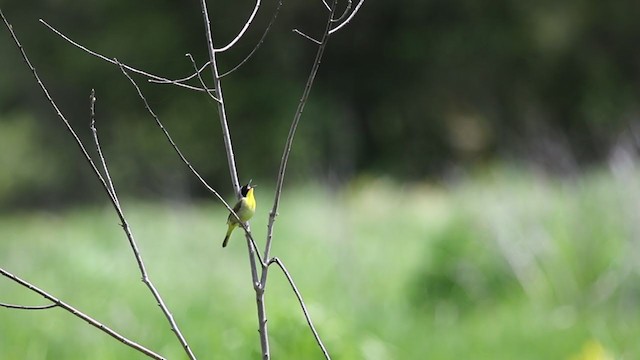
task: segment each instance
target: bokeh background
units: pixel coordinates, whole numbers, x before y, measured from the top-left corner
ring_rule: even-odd
[[[331,38],[297,134],[287,174],[273,252],[286,263],[307,302],[321,336],[336,359],[631,359],[640,357],[639,285],[640,207],[638,152],[640,145],[640,2],[573,0],[559,2],[440,0],[386,2],[367,0],[353,22]],[[56,102],[90,148],[89,93],[95,87],[98,130],[111,173],[151,274],[194,350],[200,357],[257,358],[259,354],[256,317],[244,242],[237,233],[228,249],[220,249],[226,212],[183,166],[119,69],[71,46],[38,22],[40,17],[79,43],[135,67],[174,79],[192,73],[188,52],[201,64],[208,59],[198,1],[69,1],[0,1],[0,5]],[[181,350],[142,283],[125,238],[104,193],[37,86],[4,26],[0,35],[0,267],[19,275],[169,358],[181,358]],[[292,32],[293,28],[319,35],[326,15],[320,2],[285,2],[261,49],[241,68],[222,80],[240,180],[258,183],[259,208],[251,227],[262,245],[284,142],[315,53],[315,45]],[[27,312],[0,308],[0,358],[136,358],[141,356],[61,310]],[[167,85],[153,84],[135,76],[150,103],[187,157],[212,186],[233,200],[216,107],[205,95]],[[321,358],[284,278],[274,270],[270,276],[267,301],[273,358]],[[251,0],[209,3],[216,45],[224,45],[234,37],[254,6]],[[236,66],[256,45],[277,4],[266,0],[245,38],[218,58],[221,72]],[[0,301],[33,305],[44,301],[6,279],[0,279]]]

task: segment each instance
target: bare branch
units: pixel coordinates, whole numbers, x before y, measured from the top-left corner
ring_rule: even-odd
[[[256,0],[256,3],[254,8],[249,18],[241,30],[238,34],[229,44],[224,47],[218,49],[214,49],[215,52],[223,52],[229,49],[239,41],[246,31],[255,17],[260,6],[261,1],[260,0]]]
[[[172,330],[190,359],[195,360],[196,358],[186,340],[182,334],[170,311],[164,302],[161,296],[153,284],[149,277],[141,255],[130,227],[127,221],[119,202],[116,191],[113,185],[107,165],[99,142],[95,125],[95,111],[94,113],[95,99],[94,93],[92,90],[91,99],[91,129],[93,133],[94,140],[107,182],[108,191],[115,209],[121,221],[121,225],[126,235],[142,276],[142,282],[148,287],[160,308],[170,325]]]
[[[321,42],[318,48],[314,62],[302,95],[295,113],[284,148],[280,166],[276,183],[276,189],[274,202],[272,210],[270,211],[268,224],[266,244],[263,259],[269,259],[274,224],[278,211],[285,174],[289,156],[298,124],[302,115],[306,103],[308,98],[324,52],[328,41],[331,22],[335,13],[337,0],[333,0],[331,11]],[[261,284],[264,286],[266,281],[266,271],[263,271]]]
[[[114,190],[109,186],[91,158],[83,144],[64,115],[63,115],[45,87],[35,69],[29,60],[22,46],[18,40],[11,26],[7,21],[2,13],[2,17],[14,40],[25,62],[31,71],[38,84],[58,116],[64,123],[68,131],[80,149],[83,155],[109,196],[110,200],[122,223],[122,225],[135,257],[142,276],[142,280],[147,286],[158,303],[171,325],[172,329],[187,352],[192,360],[196,358],[192,353],[177,327],[170,312],[164,303],[160,295],[151,282],[147,274],[145,267],[130,229],[127,223]],[[108,171],[104,170],[107,177]],[[101,158],[104,165],[104,158]]]
[[[305,304],[299,291],[293,280],[293,279],[281,260],[277,257],[273,257],[273,258],[269,260],[269,265],[274,263],[278,265],[286,277],[289,283],[297,298],[309,327],[313,334],[317,343],[321,349],[326,359],[330,360],[330,356],[323,343],[314,326]]]
[[[210,63],[208,60],[207,62],[200,67],[196,72],[186,77],[180,79],[165,81],[150,79],[148,81],[153,83],[164,84],[182,83],[192,79],[200,74]]]
[[[122,65],[121,70],[134,87],[138,95],[143,102],[147,110],[154,119],[158,127],[162,130],[165,137],[169,142],[182,161],[196,177],[205,188],[217,198],[238,221],[249,237],[253,248],[255,249],[258,258],[263,266],[267,266],[257,252],[257,246],[246,224],[242,223],[238,216],[220,194],[208,184],[191,164],[178,147],[158,117],[152,109],[137,83],[133,79]]]
[[[326,8],[327,10],[331,11],[331,7],[325,0],[321,0],[323,4]]]
[[[91,120],[90,125],[90,129],[92,133],[94,138],[94,142],[101,162],[102,168],[105,173],[107,184],[107,189],[108,195],[112,198],[110,199],[118,205],[116,206],[120,206],[119,201],[116,195],[115,191],[108,169],[105,159],[103,155],[102,151],[97,134],[97,131],[95,127],[95,104],[96,100],[95,93],[95,89],[92,89],[90,96],[90,116]]]
[[[216,61],[216,52],[214,47],[206,0],[200,0],[205,30],[206,38],[216,95],[220,101],[217,105],[219,118],[222,130],[223,141],[225,146],[231,179],[233,188],[239,199],[240,195],[240,189],[231,140],[226,117],[226,113],[220,79]],[[250,236],[249,225],[245,229],[252,282],[256,295],[260,340],[263,359],[269,359],[269,345],[268,340],[266,310],[264,304],[264,292],[258,278],[258,271],[256,263],[256,257],[260,258],[256,247]],[[262,265],[263,273],[266,268],[264,261],[260,260]]]
[[[222,130],[223,140],[227,156],[231,179],[233,187],[235,193],[239,196],[240,188],[231,141],[230,135],[227,122],[223,96],[216,61],[216,52],[213,45],[210,22],[207,9],[206,0],[200,0],[205,28],[207,47],[209,52],[211,69],[213,74],[214,88],[219,99],[218,108],[219,117]]]
[[[318,45],[319,45],[323,44],[319,41],[308,35],[297,29],[293,29],[292,31],[313,42]]]
[[[244,60],[243,60],[232,69],[220,75],[220,78],[224,77],[230,74],[239,68],[249,60],[262,44],[276,19],[280,9],[283,4],[283,0],[280,0],[276,8],[272,17],[259,41],[250,53],[246,56]]]
[[[91,50],[80,44],[74,41],[54,28],[42,19],[38,20],[48,28],[56,34],[74,46],[84,51],[89,54],[99,58],[103,60],[112,64],[117,65],[116,61],[112,59],[101,54]],[[170,83],[182,87],[193,90],[200,91],[205,91],[207,90],[188,85],[159,76],[143,71],[127,65],[123,65],[127,70],[143,75],[151,79],[154,79],[166,83]]]
[[[351,9],[352,5],[352,0],[348,0],[347,7],[346,5],[345,9],[340,17],[336,19],[332,19],[332,22],[339,22],[343,20],[347,15]]]
[[[190,60],[193,66],[197,76],[202,86],[207,90],[207,94],[216,102],[220,103],[220,100],[215,97],[212,93],[213,90],[209,89],[204,82],[200,74],[200,71],[198,71],[195,61],[190,53],[188,53],[184,55],[187,56]]]
[[[329,35],[330,35],[336,32],[349,23],[357,13],[364,2],[364,0],[360,0],[354,9],[350,14],[346,20],[334,28],[329,31]],[[343,16],[339,17],[342,18]]]
[[[164,357],[127,338],[89,316],[78,310],[74,307],[64,302],[26,281],[1,268],[0,269],[0,275],[4,276],[10,279],[24,287],[42,296],[48,300],[54,303],[54,306],[59,307],[63,309],[109,335],[124,344],[154,359],[164,360]],[[10,26],[4,17],[0,9],[0,14],[7,25]]]
[[[31,310],[41,310],[50,309],[58,306],[58,305],[54,303],[46,305],[37,306],[33,306],[21,305],[4,303],[0,302],[0,307],[8,308],[10,309]]]

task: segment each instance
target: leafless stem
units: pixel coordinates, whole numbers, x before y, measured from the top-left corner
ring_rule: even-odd
[[[328,41],[330,27],[335,11],[337,0],[333,0],[331,11],[321,42],[318,48],[314,62],[305,87],[294,116],[284,148],[277,179],[276,184],[276,189],[274,203],[269,215],[266,244],[263,259],[269,259],[274,225],[278,211],[283,184],[289,156],[299,121],[301,117],[308,98],[324,52]],[[266,270],[262,277],[266,280]],[[263,287],[265,281],[261,281]]]
[[[351,9],[352,5],[352,0],[348,0],[347,6],[345,8],[342,14],[339,18],[335,19],[332,19],[332,22],[339,22],[343,20],[347,15]]]
[[[336,32],[342,28],[349,23],[360,9],[360,8],[364,2],[364,0],[360,0],[356,6],[345,21],[329,31],[329,35],[330,35]],[[341,18],[345,17],[343,13],[343,16],[340,17]]]
[[[271,264],[270,254],[274,224],[277,214],[288,160],[297,127],[302,114],[321,61],[329,36],[330,27],[334,16],[337,3],[337,0],[333,0],[331,7],[331,11],[319,46],[304,90],[293,119],[285,145],[276,183],[276,190],[273,208],[270,212],[269,217],[266,243],[263,257]],[[264,292],[266,288],[269,267],[263,267],[259,287],[256,291],[259,310],[261,304],[264,305]],[[330,358],[324,346],[310,320],[303,301],[301,304],[313,333],[326,358]],[[282,268],[293,286],[293,283],[282,263],[278,260],[272,260]],[[260,324],[266,333],[266,316],[263,323]],[[269,359],[269,353],[265,353],[262,358]],[[294,286],[297,295],[300,294]]]
[[[89,54],[99,58],[114,65],[118,65],[113,59],[91,50],[80,44],[74,41],[67,36],[63,34],[50,25],[42,19],[38,20],[53,32],[74,46],[84,51]],[[149,73],[127,65],[122,65],[128,70],[145,76],[152,79],[165,83],[170,83],[182,87],[193,90],[200,91],[205,91],[207,90],[185,84],[178,81],[173,81],[169,79]]]
[[[308,35],[297,29],[293,29],[292,31],[297,34],[298,34],[307,39],[313,42],[318,45],[322,45],[321,41],[319,41]]]
[[[257,252],[257,246],[247,226],[241,222],[238,216],[220,194],[208,184],[183,154],[173,139],[149,104],[146,98],[138,85],[133,78],[129,75],[124,66],[119,67],[123,73],[135,88],[138,95],[143,102],[146,109],[154,119],[157,125],[161,130],[170,144],[181,160],[189,169],[206,189],[217,198],[238,221],[249,237],[252,246],[256,252],[256,254],[261,263],[264,264],[264,262]]]
[[[117,194],[110,176],[109,170],[100,145],[95,124],[95,111],[94,113],[95,99],[94,93],[92,90],[91,99],[91,129],[93,134],[94,142],[98,152],[105,176],[107,182],[106,186],[112,202],[120,220],[123,229],[129,242],[140,271],[142,277],[142,281],[149,289],[166,318],[180,343],[190,359],[194,360],[196,358],[186,340],[182,334],[170,311],[164,302],[161,296],[153,284],[149,277],[141,255],[131,229],[122,210]]]
[[[293,279],[281,260],[276,257],[274,257],[269,260],[269,265],[274,263],[278,265],[286,277],[291,287],[294,292],[301,307],[304,315],[309,327],[313,334],[315,339],[322,351],[326,359],[330,359],[330,356],[314,326],[305,304],[299,291],[293,280]]]
[[[4,21],[25,62],[31,71],[38,84],[41,88],[47,99],[54,109],[59,118],[63,121],[68,131],[82,152],[83,156],[90,166],[109,196],[110,200],[122,223],[121,225],[128,239],[141,273],[143,282],[148,287],[167,318],[174,332],[187,353],[191,359],[196,359],[179,330],[170,312],[164,303],[158,292],[148,277],[145,267],[133,236],[124,216],[115,192],[112,187],[110,178],[107,182],[98,169],[81,141],[50,95],[27,56],[17,37],[13,31],[12,27],[7,21],[2,13],[3,22]],[[110,176],[105,165],[105,176]],[[101,156],[102,163],[105,164],[103,156]]]
[[[229,49],[237,43],[244,34],[252,22],[255,17],[260,6],[261,1],[260,0],[256,0],[256,3],[252,12],[249,18],[246,22],[241,30],[235,38],[227,45],[223,47],[218,49],[214,49],[215,52],[223,52]]]
[[[276,19],[280,9],[283,4],[283,0],[280,0],[269,23],[268,24],[263,34],[258,42],[251,52],[238,64],[233,68],[226,72],[220,75],[220,78],[224,77],[232,73],[246,63],[262,44]]]
[[[31,310],[41,310],[50,309],[58,306],[58,305],[54,303],[46,305],[36,306],[19,305],[15,304],[1,303],[0,301],[0,307],[8,308],[10,309]]]
[[[210,63],[208,60],[205,64],[203,64],[200,68],[196,70],[196,72],[186,77],[180,78],[180,79],[164,81],[164,80],[149,79],[149,82],[162,84],[177,83],[182,83],[192,79],[200,74]]]
[[[164,357],[127,338],[70,305],[64,302],[26,281],[1,268],[0,269],[0,273],[1,275],[10,279],[24,287],[42,296],[48,300],[54,303],[53,306],[60,307],[73,315],[85,321],[89,324],[104,332],[122,343],[154,359],[164,360]],[[0,9],[0,14],[7,25],[8,24]]]
[[[227,156],[230,174],[234,190],[238,197],[240,196],[240,189],[231,140],[230,134],[228,128],[225,108],[220,78],[218,71],[216,60],[216,51],[214,47],[206,0],[200,0],[205,30],[206,38],[216,95],[220,101],[217,105],[224,143]],[[264,292],[261,287],[259,282],[256,261],[258,250],[252,242],[249,232],[249,226],[245,230],[246,235],[251,275],[253,287],[256,293],[256,300],[258,316],[260,340],[263,359],[269,359],[269,345],[268,340],[266,310],[264,304]],[[267,268],[261,259],[262,269]]]
[[[212,90],[207,87],[204,81],[201,76],[200,71],[199,72],[196,64],[195,61],[190,53],[188,53],[184,56],[187,56],[190,60],[197,76],[202,86],[206,89],[209,96],[211,98],[216,102],[220,103],[220,100],[215,97],[212,93]]]
[[[96,100],[95,93],[95,89],[92,89],[90,96],[90,116],[91,120],[90,125],[90,129],[93,135],[94,141],[99,157],[101,161],[102,168],[105,173],[105,177],[107,182],[107,186],[106,189],[108,194],[113,202],[120,206],[119,201],[116,195],[115,190],[108,169],[105,159],[103,155],[101,146],[100,146],[96,128],[95,125],[95,104]]]
[[[212,36],[209,17],[206,2],[206,0],[200,0],[205,28],[207,46],[210,57],[210,64],[213,75],[214,87],[218,100],[218,107],[219,117],[223,134],[223,138],[228,161],[233,188],[235,193],[239,196],[240,187],[236,168],[232,145],[227,123],[226,114],[220,79],[218,72],[216,60],[216,50],[214,49]]]

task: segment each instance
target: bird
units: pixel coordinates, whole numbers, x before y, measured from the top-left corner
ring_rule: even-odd
[[[256,201],[254,195],[254,191],[255,185],[251,186],[251,180],[247,184],[242,186],[240,190],[241,199],[233,206],[233,212],[235,212],[242,223],[244,223],[251,219],[255,212],[256,206]],[[226,247],[232,232],[239,224],[233,213],[230,213],[227,220],[228,229],[221,247]]]

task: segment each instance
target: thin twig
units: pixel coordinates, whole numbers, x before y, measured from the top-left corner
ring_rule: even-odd
[[[314,336],[326,359],[330,359],[330,356],[314,326],[305,304],[299,291],[293,280],[293,279],[281,260],[277,257],[273,257],[269,262],[269,265],[273,263],[277,264],[282,271],[286,277],[291,287],[294,292],[301,307],[306,320]]]
[[[93,133],[94,142],[98,152],[106,180],[112,202],[121,222],[121,225],[126,235],[142,276],[142,282],[147,286],[170,325],[172,331],[173,331],[189,358],[195,360],[196,358],[186,340],[182,334],[173,316],[159,293],[152,282],[149,277],[141,255],[131,229],[122,210],[115,188],[111,179],[107,164],[102,151],[95,126],[95,112],[94,114],[95,97],[92,91],[91,102],[91,129]]]
[[[162,131],[166,138],[182,161],[196,177],[205,188],[217,198],[238,221],[240,225],[249,235],[252,246],[255,250],[259,260],[264,266],[264,262],[257,252],[257,246],[247,226],[241,222],[238,216],[220,194],[210,186],[186,158],[162,123],[157,115],[150,106],[146,98],[138,85],[133,78],[129,75],[123,65],[120,69],[127,78],[132,84],[136,90],[137,93],[143,102],[147,110],[154,119],[157,125]]]
[[[346,15],[347,17],[347,15],[351,9],[352,5],[352,0],[348,0],[347,6],[345,8],[342,14],[339,18],[335,19],[332,19],[332,22],[339,22],[343,20]]]
[[[94,138],[94,142],[100,159],[103,171],[105,171],[105,177],[107,181],[107,191],[112,200],[120,207],[119,201],[116,195],[115,191],[108,169],[105,159],[103,155],[101,146],[100,146],[96,128],[95,125],[95,104],[96,100],[95,93],[95,89],[92,89],[90,96],[90,116],[91,120],[90,125],[90,129],[92,133]]]
[[[241,30],[235,38],[227,45],[223,47],[218,49],[214,49],[215,52],[223,52],[229,49],[237,43],[244,34],[248,28],[255,17],[260,6],[261,1],[260,0],[256,0],[256,3],[252,12],[249,18],[246,22]]]
[[[319,46],[305,87],[294,116],[286,141],[276,183],[276,192],[273,207],[269,214],[267,236],[263,258],[268,260],[271,264],[270,255],[274,225],[278,210],[287,164],[297,127],[307,101],[325,49],[329,38],[329,32],[335,12],[337,4],[337,0],[333,0],[331,7],[331,11]],[[256,294],[260,294],[258,300],[264,302],[264,292],[266,288],[269,266],[262,269],[260,284],[261,291],[256,290]],[[328,353],[309,319],[309,324],[318,344],[326,358],[329,359]],[[280,261],[274,260],[283,270],[287,276],[288,274]],[[308,317],[304,303],[301,302],[306,317]],[[264,325],[266,330],[266,316]],[[264,358],[268,359],[268,355]]]
[[[219,103],[221,101],[215,97],[212,93],[213,90],[208,88],[205,83],[202,77],[201,76],[200,71],[198,71],[197,66],[193,57],[190,53],[188,53],[184,56],[187,56],[190,60],[197,76],[203,88],[207,89],[207,93],[214,101]]]
[[[58,304],[54,303],[46,305],[34,306],[21,305],[4,303],[0,302],[0,307],[8,308],[10,309],[31,310],[41,310],[50,309],[58,306]]]
[[[114,60],[106,56],[89,49],[86,47],[74,41],[67,36],[63,34],[52,26],[42,19],[39,19],[40,22],[56,34],[74,46],[84,51],[89,54],[99,58],[114,65],[117,65]],[[145,76],[151,79],[154,79],[165,83],[169,83],[192,90],[203,91],[207,90],[185,84],[178,81],[173,81],[169,79],[149,73],[127,65],[123,65],[128,70]]]
[[[29,68],[45,96],[54,109],[59,118],[63,121],[68,131],[78,146],[83,156],[90,166],[109,196],[110,200],[122,223],[121,224],[129,242],[139,267],[142,276],[142,280],[147,286],[158,303],[168,320],[174,332],[185,349],[191,359],[196,359],[179,330],[169,310],[164,303],[158,292],[148,277],[144,264],[128,224],[120,207],[115,191],[112,191],[85,148],[82,142],[54,101],[27,56],[17,37],[13,31],[12,27],[7,21],[2,13],[2,17],[14,40],[25,62]],[[105,175],[108,176],[108,171],[105,169]]]
[[[216,52],[213,45],[213,40],[211,32],[211,27],[206,2],[206,0],[200,0],[205,28],[207,47],[209,52],[211,69],[213,74],[214,87],[218,100],[219,98],[218,107],[219,118],[222,130],[223,140],[225,146],[232,184],[237,197],[240,193],[240,186],[238,178],[230,135],[227,122],[224,102],[216,60]]]
[[[350,14],[348,18],[343,22],[334,28],[329,31],[329,35],[331,35],[339,30],[350,22],[359,10],[362,5],[364,2],[364,0],[360,0],[359,2]]]
[[[280,0],[269,23],[268,24],[263,34],[258,42],[251,52],[238,64],[236,66],[224,73],[219,76],[221,78],[226,76],[232,73],[246,63],[259,48],[262,44],[276,19],[280,9],[283,4],[283,0]]]
[[[327,10],[331,11],[331,6],[325,1],[327,0],[321,0],[323,4],[326,8]]]
[[[269,217],[265,250],[263,257],[265,259],[269,259],[274,224],[278,211],[283,184],[289,156],[293,142],[297,127],[301,117],[312,87],[316,75],[318,71],[321,60],[329,38],[329,31],[331,24],[331,20],[335,12],[337,0],[333,0],[331,11],[322,39],[320,46],[318,48],[314,62],[302,95],[295,113],[284,148],[277,179],[275,197],[273,207],[270,212]],[[266,272],[263,272],[263,279],[266,278]],[[264,280],[260,282],[264,286]]]
[[[164,81],[165,80],[160,80],[150,79],[147,81],[154,83],[164,84],[177,83],[182,83],[192,79],[195,77],[205,69],[210,63],[208,60],[207,62],[200,67],[196,72],[186,77],[180,79]]]
[[[216,52],[214,47],[210,21],[207,8],[206,0],[200,0],[205,31],[206,42],[209,53],[210,62],[216,94],[220,101],[217,105],[219,118],[222,131],[222,135],[228,162],[232,185],[237,197],[240,198],[240,189],[231,140],[226,117],[226,113],[221,84],[216,61]],[[251,239],[249,225],[245,229],[250,267],[252,283],[256,296],[256,303],[258,315],[259,332],[262,354],[263,359],[269,359],[270,354],[268,340],[266,311],[264,303],[264,293],[260,285],[258,277],[258,271],[255,258],[259,258],[258,251]],[[260,260],[263,269],[267,268],[264,261]]]
[[[322,45],[321,41],[319,41],[308,35],[297,29],[293,29],[292,31],[297,34],[298,34],[307,39],[313,42],[318,45]]]
[[[124,344],[154,359],[164,360],[164,357],[129,339],[89,316],[72,306],[64,302],[26,281],[1,268],[0,269],[0,274],[10,279],[24,287],[34,292],[39,294],[48,300],[54,303],[55,306],[63,309],[75,316],[81,319]],[[7,23],[0,9],[0,13],[6,24]]]

